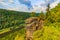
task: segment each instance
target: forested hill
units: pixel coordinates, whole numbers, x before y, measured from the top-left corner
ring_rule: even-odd
[[[28,17],[29,17],[30,13],[28,12],[19,12],[10,10],[0,9],[0,16],[1,14],[4,15],[2,14],[9,16],[9,15],[12,16],[14,15],[15,17],[21,19],[21,18],[24,19]]]
[[[3,29],[11,27],[19,27],[21,23],[22,24],[23,24],[25,19],[29,18],[31,13],[29,12],[19,12],[10,10],[0,9],[0,29]],[[36,14],[35,12],[36,16],[38,16],[37,12]]]

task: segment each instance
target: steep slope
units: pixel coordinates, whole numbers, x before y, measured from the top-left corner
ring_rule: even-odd
[[[3,29],[11,27],[19,27],[21,23],[22,24],[23,24],[25,19],[29,17],[30,17],[30,13],[26,12],[20,12],[8,10],[0,9],[0,30]]]

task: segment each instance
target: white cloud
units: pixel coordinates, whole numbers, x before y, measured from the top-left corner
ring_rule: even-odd
[[[13,9],[13,7],[10,7],[6,9],[13,10],[19,11],[17,10],[19,10],[18,7],[14,7]]]
[[[5,5],[9,5],[5,3],[6,2],[0,1],[0,4]]]
[[[33,6],[33,11],[38,12],[45,11],[47,7],[46,6],[45,4],[47,3],[44,1],[40,1],[42,2],[36,2]]]
[[[55,1],[57,2],[53,2],[50,6],[51,8],[55,8],[53,7],[57,6],[58,3],[60,3],[60,1]]]
[[[23,1],[27,1],[29,0],[25,0]]]
[[[5,2],[5,0],[0,0],[0,4],[5,6],[9,4],[10,3],[15,2],[13,0],[9,0]]]
[[[9,0],[7,3],[2,0],[0,0],[0,4],[4,6],[5,7],[7,8],[4,8],[10,10],[21,11],[30,12],[34,11],[35,12],[45,11],[47,7],[44,5],[43,4],[47,3],[43,1],[42,2],[38,1],[30,4],[34,5],[33,6],[33,9],[29,10],[28,11],[28,7],[25,5],[18,3],[18,1],[16,0],[16,2],[12,0]],[[51,3],[50,7],[53,8],[56,6],[58,6],[56,5],[60,2],[58,1]],[[16,3],[12,5],[11,3],[13,2]],[[24,0],[27,1],[29,0]],[[13,7],[13,5],[14,5],[14,6]],[[44,6],[41,6],[42,5]]]
[[[11,3],[15,1],[11,0],[9,0],[10,3],[11,1]]]
[[[45,0],[48,1],[50,0]]]
[[[11,7],[6,8],[9,10],[21,11],[26,11],[27,13],[28,9],[27,6],[20,4],[18,7],[18,5]]]
[[[31,11],[38,12],[44,11],[44,13],[47,7],[45,6],[35,5],[37,6],[33,6],[33,10]]]
[[[12,4],[9,4],[14,0],[9,0],[7,3],[2,0],[0,0],[0,5],[1,3],[0,7],[2,5],[4,8],[5,9],[18,11],[28,11],[28,10],[27,6],[23,5],[24,4],[19,4],[17,0],[16,2],[18,3],[13,4],[15,6],[11,6]]]

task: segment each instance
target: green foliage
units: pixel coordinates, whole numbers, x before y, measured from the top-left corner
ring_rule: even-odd
[[[36,40],[60,40],[60,23],[55,23],[53,24],[48,25],[50,26],[45,26],[40,30],[35,31],[33,35],[33,39]],[[15,32],[5,36],[6,37],[0,38],[0,40],[25,40],[25,29],[21,29],[23,30],[17,31]],[[58,25],[59,25],[59,26],[58,27]]]
[[[56,7],[50,10],[47,10],[46,16],[46,20],[52,23],[56,22],[60,22],[60,9],[59,11],[60,7],[60,5],[59,3]],[[49,9],[49,8],[50,7],[46,8]]]
[[[6,37],[0,38],[0,40],[24,40],[25,38],[24,39],[25,35],[25,29],[21,29],[21,30],[15,32],[5,36]]]
[[[15,11],[7,11],[7,10],[2,10],[2,9],[0,10],[0,31],[1,29],[9,28],[9,27],[14,27],[15,28],[15,27],[24,26],[25,24],[24,24],[24,20],[26,19],[33,16],[38,16],[39,15],[39,17],[45,19],[44,21],[46,22],[44,22],[44,27],[41,30],[38,30],[34,32],[33,37],[34,40],[60,40],[60,4],[58,4],[59,5],[54,8],[53,9],[49,10],[49,4],[47,9],[47,12],[46,15],[42,12],[40,14],[37,14],[35,15],[35,13],[31,13],[31,14],[30,13],[25,13],[25,12],[15,12]],[[0,40],[25,40],[25,36],[27,36],[25,35],[25,29],[20,30],[5,36],[5,37],[0,38]],[[46,17],[46,20],[45,17]],[[25,14],[23,15],[23,14]],[[25,15],[25,16],[24,16]],[[3,31],[4,32],[4,31]]]
[[[37,13],[33,12],[30,14],[30,17],[35,17],[36,15],[35,14]]]
[[[55,19],[55,22],[60,22],[59,19],[60,21],[60,9],[59,11],[60,7],[60,4],[57,5],[59,6],[57,6],[53,9],[51,9],[51,14],[53,18],[54,21]]]
[[[41,12],[38,17],[42,19],[45,19],[45,14],[42,12]]]
[[[54,8],[50,10],[49,9],[49,5],[47,9],[48,9],[46,15],[45,24],[44,22],[44,27],[42,29],[35,32],[34,33],[34,40],[60,40],[59,37],[60,39],[60,4],[57,4],[59,5]],[[40,16],[41,16],[41,15],[40,14]],[[43,17],[42,16],[42,18],[43,18]],[[38,34],[38,35],[37,36],[37,34]]]
[[[46,17],[45,17],[47,20],[50,14],[50,4],[47,5],[46,13]]]
[[[28,13],[28,12],[26,13],[26,12],[9,11],[9,10],[0,9],[0,31],[2,29],[13,27],[15,28],[17,26],[18,27],[20,26],[20,24],[24,24],[24,21],[25,19],[30,17],[30,13]],[[23,14],[25,14],[23,15]],[[25,15],[25,16],[24,16]]]
[[[34,35],[34,40],[59,40],[60,34],[60,29],[56,28],[53,26],[44,26],[44,28],[35,32]],[[37,34],[38,34],[38,35],[37,36]]]

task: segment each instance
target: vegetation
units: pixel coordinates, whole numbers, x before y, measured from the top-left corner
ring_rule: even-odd
[[[20,27],[20,24],[24,24],[24,20],[30,17],[30,13],[26,12],[22,12],[12,11],[8,10],[0,9],[0,30],[11,27],[15,27],[13,28],[18,27]],[[36,13],[35,12],[35,14],[36,14]],[[24,17],[24,15],[25,15],[25,16]]]
[[[59,3],[56,7],[50,10],[49,11],[49,6],[48,4],[47,12],[44,14],[42,11],[40,15],[38,14],[33,13],[33,15],[39,16],[40,18],[44,18],[44,27],[40,30],[36,30],[38,31],[34,32],[33,37],[34,35],[33,39],[36,40],[60,40],[60,5]],[[24,26],[24,20],[32,16],[31,15],[30,13],[22,12],[9,11],[1,9],[0,12],[0,30],[7,28],[13,27],[14,28],[22,26]],[[21,30],[15,32],[5,36],[5,37],[0,38],[0,40],[25,40],[25,29],[21,29]],[[25,15],[25,16],[24,17],[24,15]],[[38,34],[38,35],[37,36],[37,34]]]

